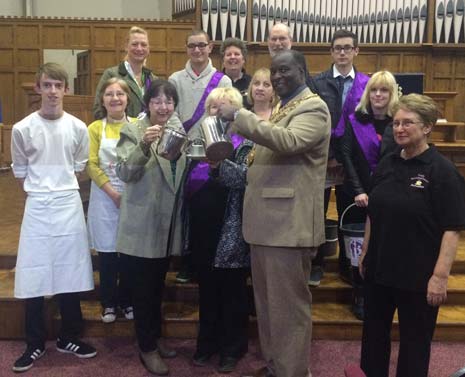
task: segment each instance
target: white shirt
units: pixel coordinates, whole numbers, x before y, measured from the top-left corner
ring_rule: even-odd
[[[345,76],[341,74],[338,70],[334,64],[333,66],[333,77],[336,78],[340,76],[344,79],[344,85],[342,95],[342,104],[344,104],[348,93],[352,87],[354,79],[355,79],[355,71],[353,67],[353,65],[349,73]]]
[[[25,178],[24,188],[25,192],[50,192],[79,189],[78,182],[74,172],[80,172],[84,170],[88,159],[89,140],[86,125],[79,119],[65,112],[61,118],[54,120],[49,120],[40,116],[38,112],[34,112],[13,126],[11,148],[13,173],[16,178]]]

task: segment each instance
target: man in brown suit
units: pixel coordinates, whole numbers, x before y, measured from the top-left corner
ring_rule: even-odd
[[[271,79],[273,87],[281,100],[269,121],[263,121],[250,111],[223,105],[218,113],[223,119],[233,121],[232,130],[255,142],[257,147],[249,156],[250,165],[247,176],[247,184],[244,202],[243,229],[245,240],[251,244],[251,258],[253,282],[261,347],[267,366],[251,374],[253,376],[310,377],[309,364],[311,333],[311,295],[307,283],[311,265],[311,258],[315,257],[317,247],[325,241],[324,224],[323,197],[331,121],[327,106],[320,98],[309,90],[305,83],[305,59],[301,53],[293,50],[286,50],[273,57],[271,67]]]

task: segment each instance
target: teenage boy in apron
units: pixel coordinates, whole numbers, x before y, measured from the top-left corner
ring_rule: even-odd
[[[43,314],[44,296],[57,295],[61,315],[62,324],[56,344],[57,351],[65,353],[71,353],[81,358],[90,358],[96,355],[95,348],[77,339],[82,325],[79,292],[92,290],[94,286],[86,228],[77,177],[85,168],[88,156],[88,135],[85,123],[63,111],[63,98],[68,89],[68,75],[59,64],[47,63],[40,67],[36,77],[36,91],[42,96],[41,108],[13,126],[11,148],[13,174],[26,194],[25,210],[21,228],[15,276],[15,298],[25,299],[25,328],[27,348],[23,355],[14,363],[13,372],[23,372],[31,368],[34,362],[45,353],[46,330]]]

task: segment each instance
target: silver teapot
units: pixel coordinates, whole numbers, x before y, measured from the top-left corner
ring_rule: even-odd
[[[234,150],[234,148],[230,137],[227,133],[229,126],[229,122],[222,121],[219,117],[213,116],[209,116],[204,119],[201,124],[201,128],[206,158],[211,161],[220,161],[230,157]]]
[[[176,160],[181,154],[183,152],[188,149],[191,143],[183,129],[176,129],[165,127],[159,140],[157,144],[156,151],[158,155],[162,157],[171,161]]]

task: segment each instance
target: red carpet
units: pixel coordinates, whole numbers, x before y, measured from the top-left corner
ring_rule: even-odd
[[[88,340],[98,349],[98,355],[95,359],[81,360],[72,355],[62,354],[56,351],[54,342],[47,342],[47,352],[44,357],[37,361],[32,369],[21,375],[33,377],[130,377],[151,376],[139,362],[135,340],[126,338],[93,338]],[[251,341],[248,354],[239,364],[235,372],[227,375],[216,372],[215,367],[218,361],[217,357],[212,358],[210,366],[204,368],[192,367],[189,361],[195,347],[195,340],[184,340],[168,339],[167,344],[178,350],[178,357],[167,361],[171,371],[170,376],[175,377],[204,377],[223,376],[238,377],[243,373],[264,365],[259,354],[256,340]],[[312,369],[313,377],[344,377],[344,367],[348,364],[359,362],[360,342],[354,341],[314,341],[312,349]],[[433,345],[430,369],[430,377],[446,377],[465,365],[465,343],[455,343],[437,342]],[[24,351],[24,343],[19,341],[0,341],[0,377],[19,376],[11,371],[11,367],[16,358]],[[397,342],[393,347],[393,357],[397,357]],[[394,376],[395,360],[391,364],[391,376]]]

